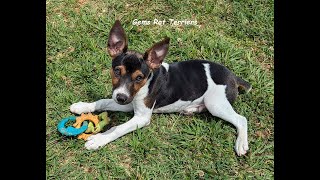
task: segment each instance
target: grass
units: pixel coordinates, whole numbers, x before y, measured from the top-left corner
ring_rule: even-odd
[[[274,103],[273,22],[273,1],[262,0],[234,1],[188,1],[184,4],[172,0],[142,1],[138,0],[124,2],[113,0],[108,1],[72,0],[47,0],[46,31],[47,44],[46,73],[46,179],[274,179],[274,143],[273,130],[274,118],[273,107]],[[236,138],[236,129],[230,124],[207,113],[185,116],[177,114],[153,114],[150,126],[128,134],[97,151],[89,151],[84,148],[84,141],[66,137],[59,134],[56,128],[57,124],[62,118],[70,116],[69,105],[79,101],[94,101],[106,97],[111,97],[112,90],[109,72],[111,61],[105,50],[109,31],[116,18],[120,18],[129,38],[129,48],[143,52],[165,36],[171,37],[169,52],[165,61],[169,63],[191,59],[206,59],[223,64],[237,75],[250,82],[254,88],[247,94],[240,95],[234,105],[234,109],[248,119],[248,130],[250,151],[246,156],[238,157],[233,149]],[[132,26],[133,19],[144,20],[156,19],[197,20],[201,26],[174,26],[166,25]],[[109,112],[115,126],[130,119],[133,113]]]

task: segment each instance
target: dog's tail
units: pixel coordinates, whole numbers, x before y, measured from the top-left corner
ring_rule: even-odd
[[[242,92],[248,93],[252,88],[251,84],[244,80],[236,76],[236,80],[238,87],[239,91]]]

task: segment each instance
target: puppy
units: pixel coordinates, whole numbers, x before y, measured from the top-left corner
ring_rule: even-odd
[[[107,50],[112,59],[112,67],[110,71],[112,79],[113,90],[112,99],[102,99],[92,103],[78,102],[70,106],[70,111],[77,114],[99,111],[113,111],[134,112],[134,116],[127,122],[117,126],[113,127],[105,132],[90,136],[85,144],[86,149],[95,150],[124,135],[137,129],[149,125],[152,113],[171,113],[176,112],[189,115],[207,110],[213,115],[229,122],[237,128],[238,135],[235,145],[235,150],[238,156],[245,155],[248,149],[247,130],[247,119],[234,111],[231,105],[235,100],[240,89],[244,90],[248,92],[252,87],[249,83],[238,77],[225,67],[219,64],[210,61],[202,60],[192,60],[168,64],[163,62],[168,51],[170,38],[166,38],[160,42],[156,43],[143,54],[135,51],[128,50],[128,41],[124,30],[121,25],[118,19],[114,24],[110,31],[108,42]]]

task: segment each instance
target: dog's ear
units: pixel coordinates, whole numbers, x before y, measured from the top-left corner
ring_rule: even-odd
[[[166,38],[159,42],[155,44],[149,49],[145,52],[144,56],[144,60],[146,60],[147,65],[152,69],[156,69],[160,67],[168,51],[170,38],[166,37]]]
[[[112,28],[111,29],[109,34],[108,45],[107,49],[109,54],[112,58],[113,59],[118,55],[122,53],[127,51],[128,42],[127,41],[127,37],[124,30],[121,25],[120,21],[118,20],[116,20]]]

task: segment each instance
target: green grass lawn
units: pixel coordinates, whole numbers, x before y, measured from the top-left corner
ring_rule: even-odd
[[[274,179],[274,110],[274,79],[273,20],[274,16],[273,1],[262,0],[234,1],[184,1],[190,3],[184,4],[172,0],[142,1],[138,0],[123,2],[116,0],[105,1],[77,0],[46,0],[46,31],[46,175],[47,179]],[[171,37],[169,52],[165,61],[169,63],[191,59],[205,59],[223,64],[237,75],[250,82],[254,88],[248,93],[240,95],[234,105],[235,111],[248,118],[248,128],[249,152],[246,156],[238,157],[235,152],[236,129],[230,124],[207,113],[185,116],[177,114],[154,114],[149,126],[128,134],[97,151],[89,151],[84,148],[84,141],[62,136],[57,130],[57,124],[62,118],[70,116],[69,105],[79,101],[95,101],[105,97],[110,98],[112,93],[111,78],[109,74],[111,59],[105,50],[109,31],[116,18],[120,19],[129,39],[129,49],[143,52],[166,36]],[[197,20],[200,26],[171,26],[167,24],[163,26],[132,26],[133,19],[146,20],[155,19]],[[126,122],[134,113],[110,112],[114,125]]]

